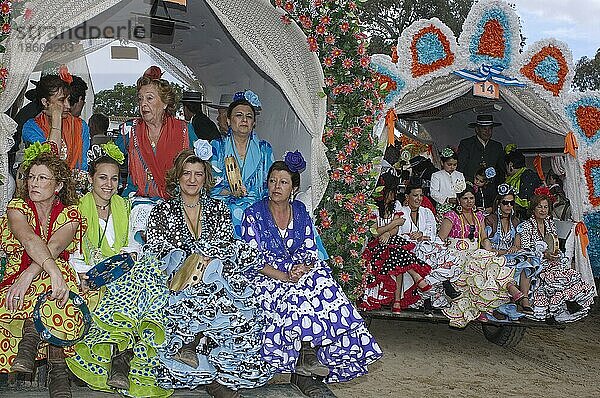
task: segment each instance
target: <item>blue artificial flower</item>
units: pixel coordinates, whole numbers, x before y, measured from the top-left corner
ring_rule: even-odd
[[[492,167],[488,167],[490,168],[485,169],[485,175],[487,179],[491,179],[495,177],[496,176],[496,172],[494,168]]]
[[[247,101],[251,103],[251,105],[255,107],[256,108],[261,108],[261,103],[257,94],[250,90],[246,90],[244,93],[244,96]]]
[[[303,172],[306,168],[306,163],[301,153],[297,150],[293,152],[286,152],[284,158],[284,162],[292,173],[298,172],[299,173]]]

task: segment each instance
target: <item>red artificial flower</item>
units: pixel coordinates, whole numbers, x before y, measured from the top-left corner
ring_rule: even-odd
[[[292,2],[288,1],[289,2],[286,2],[283,8],[288,12],[292,12],[294,9],[294,4]]]
[[[551,203],[552,204],[556,201],[556,197],[552,194],[549,187],[545,186],[540,186],[534,190],[534,195],[546,196]]]
[[[350,234],[348,238],[350,242],[355,243],[357,243],[359,240],[359,236],[356,234]]]
[[[328,25],[331,21],[331,18],[327,15],[320,17],[320,23],[324,25]]]
[[[360,192],[355,196],[357,202],[361,203],[364,203],[366,198],[364,193]]]
[[[335,95],[339,95],[342,91],[342,87],[343,86],[339,85],[335,87],[334,87],[332,91],[333,94]]]
[[[350,278],[350,275],[347,273],[341,273],[340,275],[340,279],[345,283],[349,282]]]
[[[328,217],[328,213],[326,209],[321,209],[323,210],[320,210],[319,214],[321,218],[326,218]]]
[[[8,69],[6,68],[0,68],[0,78],[2,79],[6,79],[8,76]]]
[[[319,24],[316,28],[315,30],[318,35],[324,35],[326,32],[326,28],[323,24]]]
[[[355,2],[353,1],[352,1],[348,3],[348,6],[350,10],[355,11],[357,10],[357,6]]]
[[[362,127],[358,126],[353,126],[351,130],[354,135],[359,135],[362,131],[363,130]]]
[[[327,67],[331,67],[332,66],[334,62],[333,58],[329,57],[325,57],[323,60],[323,65]]]
[[[312,22],[309,16],[305,15],[301,15],[300,17],[299,15],[299,19],[303,28],[308,29],[310,29],[312,26]]]
[[[355,181],[355,177],[352,175],[345,175],[344,178],[344,182],[349,185],[353,183]]]
[[[340,170],[336,169],[332,171],[331,176],[332,180],[337,181],[341,178],[341,174]]]
[[[336,117],[335,113],[331,111],[327,111],[327,113],[326,114],[328,119],[336,119]]]
[[[364,68],[365,68],[369,67],[370,63],[370,57],[368,56],[363,56],[360,60],[360,65]]]
[[[325,84],[327,87],[332,86],[335,82],[334,78],[332,77],[329,77],[325,78]]]
[[[326,136],[328,138],[332,137],[334,134],[334,130],[332,129],[328,129],[324,132],[324,136]]]
[[[151,66],[144,72],[143,76],[151,79],[154,80],[160,79],[163,73],[159,66]]]
[[[366,169],[364,165],[359,165],[356,170],[357,172],[357,174],[362,175],[366,173]]]
[[[372,123],[373,121],[373,117],[371,116],[364,116],[362,120],[365,125],[368,125]]]
[[[346,173],[350,173],[348,172],[352,171],[352,168],[350,164],[345,164],[343,167],[343,171]]]
[[[354,87],[359,88],[361,86],[362,82],[360,78],[358,77],[354,79],[353,84]]]
[[[350,27],[349,23],[344,21],[339,26],[343,33],[348,31]]]
[[[355,38],[359,40],[363,40],[367,38],[366,34],[362,32],[359,32],[354,35]]]
[[[354,222],[357,223],[361,222],[362,218],[362,215],[359,213],[355,213],[354,216]],[[355,203],[355,199],[354,198],[352,199],[353,203]]]
[[[288,15],[289,14],[285,14],[280,17],[280,18],[283,23],[287,25],[289,25],[291,22],[291,20]]]
[[[363,82],[363,86],[367,89],[372,89],[374,86],[374,84],[372,80],[365,80],[367,81]]]
[[[338,205],[343,199],[343,195],[341,193],[338,193],[334,194],[334,201],[338,202]]]
[[[275,5],[279,7],[283,6],[282,5],[282,0],[275,0]]]
[[[338,255],[333,258],[334,263],[339,264],[343,264],[344,261],[342,257]]]
[[[335,36],[331,35],[327,35],[325,38],[325,42],[328,44],[334,44],[335,42]]]
[[[359,256],[359,255],[358,251],[357,251],[353,249],[349,251],[351,252],[350,253],[351,257],[356,258],[360,257]]]
[[[328,219],[324,219],[326,220],[322,220],[321,225],[323,228],[327,229],[331,227],[331,221]]]
[[[346,155],[341,151],[340,151],[337,156],[336,159],[341,163],[345,162],[346,158]]]
[[[26,8],[24,12],[24,16],[23,16],[25,21],[29,21],[32,18],[33,14],[33,10],[29,8]]]
[[[336,58],[342,55],[343,53],[344,52],[340,49],[336,47],[337,48],[332,49],[331,56],[332,54],[332,57]]]
[[[307,39],[307,41],[309,45],[309,50],[315,52],[313,51],[317,51],[318,48],[317,43],[316,37],[310,36]]]
[[[364,45],[362,44],[360,45],[359,45],[357,49],[357,53],[360,55],[364,55],[366,53],[366,49]]]
[[[344,205],[344,207],[345,209],[350,211],[354,211],[354,205],[351,201],[347,201]]]
[[[360,234],[364,234],[368,231],[367,230],[364,226],[359,226],[357,229],[357,233]]]
[[[315,7],[320,7],[322,4],[322,0],[314,0],[314,3],[313,3]]]
[[[2,15],[6,15],[8,14],[12,11],[11,7],[11,3],[7,1],[5,1],[0,4],[0,13],[4,14]]]
[[[3,23],[1,30],[2,28],[2,33],[7,34],[9,34],[11,31],[11,25],[9,23],[5,23],[4,25]]]
[[[71,84],[73,80],[73,78],[71,74],[70,74],[66,65],[61,65],[59,68],[58,74],[60,78],[60,79],[69,84]]]
[[[348,146],[352,148],[352,149],[356,149],[358,147],[358,143],[355,139],[349,141]]]

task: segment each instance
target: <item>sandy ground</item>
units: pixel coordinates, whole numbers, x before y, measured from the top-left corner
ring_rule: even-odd
[[[394,320],[374,319],[369,327],[384,352],[384,357],[370,367],[369,374],[353,381],[329,386],[338,398],[397,397],[519,397],[600,397],[600,306],[597,299],[588,318],[562,328],[528,328],[523,340],[514,348],[503,348],[489,342],[484,337],[480,325],[469,325],[463,332],[450,329],[447,325]]]

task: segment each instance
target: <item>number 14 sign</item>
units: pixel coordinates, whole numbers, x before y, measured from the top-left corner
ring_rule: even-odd
[[[484,82],[480,82],[474,83],[473,90],[473,95],[488,98],[495,99],[499,99],[499,86],[496,82],[486,81]]]

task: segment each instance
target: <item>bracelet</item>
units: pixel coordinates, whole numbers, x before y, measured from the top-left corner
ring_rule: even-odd
[[[45,261],[52,260],[54,259],[50,256],[48,257],[43,261],[42,262],[40,265],[43,270],[45,270],[44,268],[44,264],[47,262]]]

